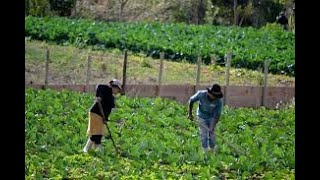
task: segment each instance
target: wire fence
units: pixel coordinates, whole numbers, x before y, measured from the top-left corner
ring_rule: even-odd
[[[287,101],[294,96],[294,87],[294,80],[287,84],[281,83],[276,85],[268,71],[270,60],[266,60],[263,68],[256,72],[258,74],[248,73],[239,69],[231,69],[232,57],[231,53],[226,54],[225,61],[218,64],[213,57],[210,65],[205,65],[202,61],[201,57],[198,57],[195,64],[184,62],[179,62],[166,61],[164,52],[160,54],[160,59],[153,59],[142,54],[134,54],[126,50],[122,51],[116,50],[105,52],[74,48],[66,46],[50,46],[41,43],[39,44],[26,43],[25,50],[25,85],[39,85],[43,87],[52,87],[57,85],[57,88],[71,87],[86,92],[93,92],[93,87],[99,83],[105,84],[114,78],[122,80],[124,90],[128,95],[153,97],[158,96],[173,98],[182,102],[186,102],[188,97],[193,94],[197,90],[202,88],[211,86],[214,82],[223,86],[225,104],[236,106],[245,106],[256,107],[262,105],[273,106],[280,100]],[[278,87],[286,86],[280,89]],[[274,88],[271,86],[278,86]]]
[[[25,82],[39,84],[73,84],[71,85],[83,84],[90,85],[100,83],[105,83],[114,78],[121,79],[128,84],[133,84],[140,85],[144,84],[151,85],[194,85],[198,86],[216,83],[227,86],[231,85],[234,86],[279,86],[294,87],[294,78],[289,77],[286,79],[277,75],[272,75],[268,74],[268,64],[263,68],[253,71],[231,68],[232,60],[232,53],[226,54],[225,61],[218,64],[214,57],[209,65],[205,65],[202,61],[201,57],[197,57],[196,64],[192,64],[185,61],[180,62],[166,61],[164,52],[159,59],[154,59],[141,54],[135,54],[125,50],[122,52],[111,52],[93,51],[86,49],[71,48],[63,46],[56,46],[52,47],[42,44],[36,44],[28,43],[25,47]],[[270,63],[270,60],[265,61]]]

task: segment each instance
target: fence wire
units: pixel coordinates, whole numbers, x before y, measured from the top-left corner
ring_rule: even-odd
[[[59,85],[64,84],[81,85],[86,84],[88,73],[88,58],[90,55],[89,85],[93,85],[99,83],[108,83],[111,79],[115,78],[123,80],[124,53],[118,50],[105,52],[61,46],[49,46],[42,43],[27,43],[25,47],[25,83],[44,84],[45,80],[46,48],[49,48],[49,59],[48,84],[54,84]],[[146,55],[128,52],[127,57],[126,80],[126,84],[147,85],[159,85],[160,60],[144,56]],[[190,63],[185,60],[178,62],[164,60],[163,65],[161,81],[161,85],[195,85],[197,74],[197,64]],[[214,83],[225,85],[226,81],[226,71],[225,62],[218,62],[212,61],[212,64],[206,65],[202,62],[200,66],[200,77],[199,86],[210,85]],[[264,78],[263,69],[258,69],[249,73],[243,69],[230,68],[229,86],[263,86]],[[283,80],[275,75],[268,79],[268,85],[273,86],[294,86],[294,79]]]

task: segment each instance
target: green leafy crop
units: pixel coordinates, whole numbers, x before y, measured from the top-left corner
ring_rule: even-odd
[[[186,118],[187,106],[167,99],[130,97],[120,96],[116,103],[119,108],[111,114],[109,123],[116,145],[120,147],[123,156],[118,156],[113,148],[111,140],[106,136],[102,141],[104,152],[91,152],[85,154],[81,151],[87,140],[86,133],[88,118],[88,112],[94,98],[92,94],[80,93],[68,91],[38,90],[27,88],[25,92],[25,131],[26,136],[25,163],[25,179],[32,179],[165,179],[278,179],[294,179],[295,171],[295,163],[294,138],[295,134],[294,107],[290,106],[279,110],[242,108],[234,109],[226,107],[221,120],[218,125],[216,132],[232,143],[240,147],[247,152],[247,156],[238,154],[217,136],[217,144],[218,150],[205,161],[200,142],[198,127]]]
[[[121,23],[94,21],[83,19],[70,19],[59,17],[33,17],[29,16],[25,18],[25,35],[34,39],[52,42],[59,44],[69,44],[81,47],[85,47],[89,46],[95,49],[104,49],[109,48],[128,49],[134,52],[141,52],[153,57],[159,58],[161,51],[165,52],[165,58],[175,61],[180,61],[184,59],[190,62],[196,62],[198,56],[202,56],[204,62],[209,63],[212,56],[216,56],[218,64],[223,64],[225,53],[233,52],[232,66],[241,68],[256,69],[263,66],[264,60],[271,60],[270,68],[270,72],[275,73],[284,73],[290,75],[295,75],[295,37],[293,33],[285,31],[280,28],[266,28],[257,29],[250,27],[246,28],[205,25],[198,26],[194,25],[178,24],[144,23],[139,22],[129,23]]]

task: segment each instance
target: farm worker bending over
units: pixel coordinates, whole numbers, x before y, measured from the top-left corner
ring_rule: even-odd
[[[217,84],[214,84],[210,89],[206,87],[206,90],[201,90],[197,91],[197,93],[190,97],[189,102],[189,106],[188,119],[193,120],[192,110],[194,102],[199,101],[199,105],[197,110],[197,114],[200,132],[202,147],[204,151],[204,152],[208,152],[209,148],[208,147],[208,140],[209,142],[209,146],[211,150],[212,153],[216,144],[215,140],[215,136],[214,132],[216,125],[218,122],[220,118],[222,112],[223,104],[222,99],[223,95],[221,91],[221,87]]]
[[[102,114],[99,108],[98,100],[101,103],[103,111],[105,114],[105,121],[107,121],[113,107],[114,109],[115,105],[115,99],[113,95],[120,93],[122,93],[122,90],[120,81],[116,79],[111,80],[108,85],[97,84],[96,89],[96,101],[92,106],[89,113],[89,120],[88,124],[87,135],[89,135],[89,137],[85,146],[83,150],[86,154],[91,148],[97,149],[97,150],[101,149],[101,141],[102,137],[104,134],[104,122]]]

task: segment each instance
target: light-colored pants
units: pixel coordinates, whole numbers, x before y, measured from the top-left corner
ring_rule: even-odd
[[[215,119],[203,119],[198,117],[199,126],[200,134],[201,139],[202,147],[204,150],[208,149],[208,143],[209,141],[209,146],[212,150],[213,149],[216,143],[215,140],[214,127],[213,127]],[[207,130],[210,129],[211,131]],[[206,126],[208,128],[205,128]],[[204,125],[205,127],[203,127]]]

